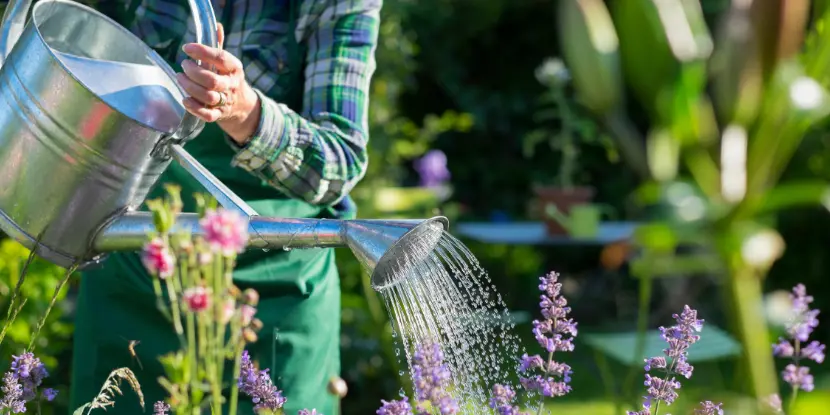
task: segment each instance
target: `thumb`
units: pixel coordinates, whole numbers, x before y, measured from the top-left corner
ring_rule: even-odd
[[[222,23],[217,23],[217,41],[218,47],[219,49],[223,49],[224,39],[225,38],[224,29]]]

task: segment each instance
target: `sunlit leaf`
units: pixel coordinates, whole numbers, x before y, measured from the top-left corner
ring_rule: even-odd
[[[602,0],[564,0],[560,3],[559,20],[560,35],[563,53],[581,101],[587,108],[598,114],[603,114],[619,104],[623,91],[622,79],[620,75],[619,48],[619,41],[609,12]]]
[[[614,15],[620,39],[624,72],[626,78],[643,104],[654,113],[659,105],[658,96],[666,88],[674,84],[679,76],[681,63],[701,62],[709,58],[713,47],[711,38],[704,20],[699,1],[695,0],[619,0],[614,2]]]

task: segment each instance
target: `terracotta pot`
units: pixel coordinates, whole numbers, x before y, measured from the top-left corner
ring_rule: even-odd
[[[537,208],[542,217],[549,235],[568,235],[567,230],[557,221],[545,214],[545,206],[549,204],[554,204],[558,210],[566,215],[570,214],[571,207],[577,205],[591,203],[595,194],[595,189],[591,187],[578,187],[566,188],[550,186],[539,186],[534,188],[534,192],[537,197]]]

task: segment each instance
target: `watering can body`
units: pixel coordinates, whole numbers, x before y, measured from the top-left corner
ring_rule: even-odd
[[[5,18],[2,45],[11,50],[0,69],[0,227],[4,232],[50,261],[65,266],[96,259],[97,253],[89,251],[96,233],[110,218],[138,207],[173,158],[161,151],[164,142],[178,139],[186,127],[191,137],[200,125],[187,117],[180,103],[183,93],[173,80],[175,73],[156,53],[130,32],[95,10],[71,1],[44,0],[32,8],[31,18],[16,41],[7,37],[15,18],[20,33],[20,13],[25,18],[30,1],[9,5]]]

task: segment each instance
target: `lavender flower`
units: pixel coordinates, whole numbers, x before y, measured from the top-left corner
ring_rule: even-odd
[[[410,405],[406,396],[403,396],[401,400],[397,400],[389,401],[381,400],[382,406],[376,412],[377,415],[412,415],[412,409]]]
[[[419,401],[429,402],[439,409],[441,415],[457,414],[460,410],[456,402],[445,390],[449,383],[451,375],[447,367],[443,362],[444,356],[439,343],[432,343],[417,346],[413,356],[413,363],[412,367],[416,396]],[[425,412],[419,404],[418,411]]]
[[[526,415],[526,413],[520,411],[518,407],[512,406],[512,402],[515,398],[516,394],[510,387],[497,384],[493,386],[493,395],[490,400],[490,407],[496,410],[497,414],[502,415]]]
[[[33,400],[37,395],[37,389],[41,384],[44,378],[48,377],[49,375],[45,367],[37,357],[31,352],[27,352],[17,356],[13,356],[13,360],[11,366],[11,372],[22,386],[23,390],[22,395],[22,399],[26,402]]]
[[[431,150],[413,164],[420,177],[420,185],[426,187],[436,187],[442,184],[452,176],[447,168],[447,157],[441,150]]]
[[[724,411],[721,408],[723,404],[716,404],[710,401],[705,401],[700,403],[700,408],[695,410],[695,415],[724,415]]]
[[[50,402],[54,400],[56,397],[58,393],[58,391],[52,388],[47,388],[42,391],[42,395],[46,400]]]
[[[168,404],[163,401],[158,401],[154,403],[154,410],[153,415],[167,415],[171,408]]]
[[[19,382],[19,378],[12,372],[7,372],[3,378],[3,383],[2,387],[3,397],[0,401],[0,408],[9,410],[12,413],[22,413],[26,412],[25,403],[23,399],[23,387]]]
[[[787,365],[782,373],[783,380],[791,385],[795,394],[798,390],[813,391],[813,378],[808,367],[800,365],[803,359],[810,360],[820,364],[825,360],[825,346],[816,340],[807,343],[812,332],[818,325],[818,310],[812,310],[808,307],[813,301],[813,297],[808,295],[804,284],[799,284],[793,288],[791,296],[793,316],[786,328],[788,339],[781,338],[778,343],[773,345],[773,354],[778,357],[788,358],[792,360],[791,364]]]
[[[697,311],[685,305],[682,313],[673,315],[677,324],[668,328],[660,327],[661,336],[669,346],[663,350],[664,356],[658,356],[645,359],[645,372],[660,371],[662,377],[646,374],[644,383],[647,388],[647,395],[644,399],[642,411],[627,411],[628,415],[645,415],[656,414],[661,402],[670,405],[678,398],[677,390],[682,386],[676,376],[691,378],[694,367],[687,362],[688,348],[699,340],[700,336],[696,334],[702,330],[703,320],[697,319]],[[703,410],[720,411],[720,404],[715,404],[707,401],[703,403]],[[716,415],[722,412],[697,412],[703,415]]]
[[[559,273],[553,272],[541,277],[539,288],[542,292],[540,304],[542,314],[545,320],[534,320],[532,331],[537,341],[548,353],[547,362],[539,355],[530,356],[526,354],[522,356],[519,369],[520,374],[528,374],[538,369],[543,373],[526,377],[521,376],[520,381],[525,389],[538,392],[544,396],[551,397],[563,396],[571,391],[570,383],[572,371],[569,365],[553,361],[553,353],[558,352],[569,352],[574,350],[573,339],[577,334],[577,324],[571,319],[566,319],[571,310],[567,305],[567,301],[561,294],[562,284],[558,282]]]
[[[253,364],[247,351],[243,351],[240,371],[238,383],[239,390],[243,393],[251,397],[256,406],[254,407],[255,411],[265,410],[270,411],[275,411],[281,408],[285,403],[287,399],[282,396],[282,392],[274,386],[268,373],[268,369],[260,370],[256,369]]]

